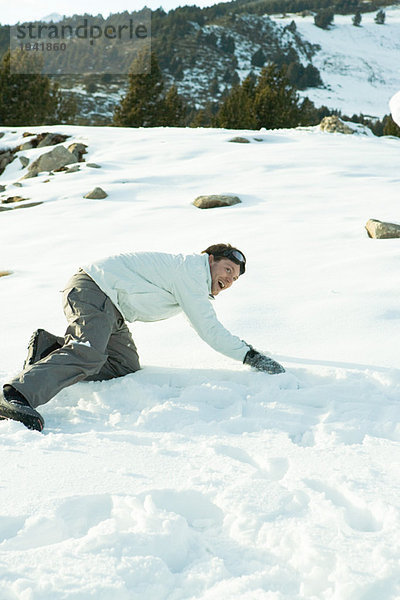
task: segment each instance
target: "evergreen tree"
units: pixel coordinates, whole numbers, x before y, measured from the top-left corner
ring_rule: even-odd
[[[257,128],[257,120],[254,108],[254,92],[255,86],[253,78],[248,76],[242,84],[234,86],[229,94],[223,102],[213,120],[213,124],[218,127],[224,128],[243,129],[253,129]]]
[[[213,79],[211,81],[209,87],[209,91],[211,96],[214,97],[218,95],[219,93],[219,88],[218,77],[215,75]]]
[[[150,56],[150,69],[143,68],[149,56],[145,53],[140,54],[134,63],[132,71],[129,76],[129,84],[128,91],[115,110],[113,120],[115,125],[119,126],[138,127],[151,127],[163,125],[164,84],[160,68],[155,53],[152,52]],[[134,74],[139,70],[144,70],[145,72]]]
[[[177,89],[174,84],[168,91],[165,97],[164,103],[163,114],[164,125],[174,127],[184,126],[185,119],[187,108],[185,103],[182,97],[178,93]]]
[[[232,85],[236,85],[240,83],[240,78],[236,70],[235,70],[232,77],[232,82],[231,80]]]
[[[223,82],[231,84],[232,86],[237,84],[240,83],[240,79],[236,70],[232,71],[232,69],[228,68],[227,68],[222,78]]]
[[[218,39],[214,32],[211,32],[211,33],[205,36],[205,43],[210,46],[212,47],[216,47],[217,43],[217,39]]]
[[[251,73],[240,85],[234,86],[229,94],[222,104],[213,122],[215,126],[224,128],[247,129],[295,127],[301,124],[307,124],[315,119],[315,107],[307,98],[301,103],[295,88],[289,84],[283,69],[279,69],[274,63],[263,68],[257,80]]]
[[[254,94],[255,88],[257,81],[257,77],[252,70],[250,72],[247,77],[243,80],[242,85],[243,89],[245,90],[248,95],[254,99]]]
[[[327,108],[323,106],[317,109],[311,100],[307,97],[305,97],[300,106],[300,118],[299,125],[315,125],[319,124],[324,116],[327,116],[327,114],[330,114]],[[327,110],[326,114],[323,113]]]
[[[77,103],[73,92],[69,92],[61,94],[58,83],[53,83],[53,95],[55,102],[55,112],[44,121],[49,124],[69,124],[74,122],[74,118],[77,112]]]
[[[295,33],[297,31],[297,27],[295,22],[293,19],[290,24],[286,26],[285,26],[284,30],[285,29],[291,32],[291,33]]]
[[[290,84],[301,90],[311,87],[319,87],[323,83],[318,69],[310,63],[305,67],[297,61],[296,61],[289,64],[286,70],[286,76]]]
[[[352,22],[354,26],[359,27],[361,23],[362,19],[362,17],[361,13],[359,9],[358,8],[355,14],[352,19]]]
[[[0,124],[13,126],[51,124],[57,122],[70,122],[74,112],[74,104],[71,100],[63,102],[57,83],[52,83],[48,76],[34,72],[38,66],[33,57],[21,51],[15,51],[12,56],[8,49],[0,65]],[[32,74],[21,74],[21,70],[27,72]]]
[[[233,37],[229,35],[227,35],[223,32],[221,36],[220,43],[220,49],[229,54],[233,54],[235,50],[235,43]]]
[[[196,110],[192,118],[189,122],[191,127],[211,127],[214,120],[215,114],[218,106],[214,103],[208,102],[204,109]]]
[[[382,8],[381,10],[380,8],[377,13],[374,20],[376,24],[382,24],[382,26],[385,22],[386,15]]]
[[[184,124],[186,108],[184,101],[178,94],[176,87],[172,86],[165,96],[164,91],[164,84],[162,74],[155,54],[153,51],[150,56],[150,68],[146,68],[149,56],[144,52],[138,57],[129,76],[129,85],[127,93],[115,110],[113,122],[117,126],[140,127],[173,126],[179,126]],[[144,73],[134,74],[142,66]]]
[[[263,67],[265,63],[266,59],[266,57],[261,47],[252,55],[251,60],[251,64],[254,66],[259,67]]]
[[[383,119],[383,135],[389,135],[393,136],[400,137],[400,127],[395,123],[390,115],[386,115]]]
[[[302,121],[301,107],[296,89],[290,85],[286,77],[283,69],[279,69],[275,64],[269,64],[262,70],[255,89],[254,106],[258,128],[264,127],[268,129],[298,126]]]
[[[334,13],[332,9],[328,8],[323,8],[317,12],[314,18],[314,24],[318,27],[324,29],[329,29],[329,27],[333,22],[334,17]]]
[[[292,61],[287,67],[286,72],[286,76],[291,85],[295,86],[299,89],[304,89],[302,83],[302,79],[304,76],[304,72],[305,70],[302,64],[297,61]]]
[[[306,66],[304,75],[305,79],[305,87],[318,87],[323,85],[323,83],[318,68],[310,63]]]

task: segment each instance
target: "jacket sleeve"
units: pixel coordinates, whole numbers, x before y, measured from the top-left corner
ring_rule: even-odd
[[[208,291],[207,287],[204,283],[204,273],[200,272],[192,274],[188,274],[185,270],[178,274],[175,278],[173,286],[173,292],[176,299],[195,330],[202,339],[215,350],[231,358],[242,361],[250,348],[245,342],[238,337],[230,333],[219,321],[208,297]]]

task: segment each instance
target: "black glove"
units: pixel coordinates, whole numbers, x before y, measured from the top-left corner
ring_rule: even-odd
[[[255,368],[258,370],[266,372],[270,374],[275,374],[284,373],[285,369],[277,362],[270,358],[260,353],[256,349],[251,348],[247,353],[243,361],[243,363]]]

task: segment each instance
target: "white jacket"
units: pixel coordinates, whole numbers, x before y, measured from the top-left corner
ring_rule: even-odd
[[[218,320],[209,300],[211,296],[211,276],[208,258],[208,254],[176,255],[154,252],[140,252],[112,256],[83,267],[82,268],[110,298],[128,322],[141,321],[147,322],[166,319],[183,311],[199,336],[215,350],[234,359],[242,361],[249,349],[248,345],[238,337],[231,334]]]

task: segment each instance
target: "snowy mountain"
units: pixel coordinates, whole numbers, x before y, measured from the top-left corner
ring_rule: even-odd
[[[175,83],[179,92],[192,106],[203,107],[210,101],[218,102],[235,81],[243,80],[250,72],[258,74],[262,67],[254,64],[254,54],[261,51],[266,62],[271,61],[278,64],[311,66],[318,68],[323,85],[304,89],[299,94],[309,97],[317,107],[324,106],[341,111],[349,116],[362,113],[368,116],[381,118],[388,113],[387,101],[400,87],[399,57],[400,53],[400,6],[393,6],[385,9],[386,18],[384,26],[375,23],[376,12],[363,13],[360,28],[352,24],[353,15],[335,15],[333,26],[326,30],[315,27],[313,13],[278,15],[242,13],[207,20],[200,25],[182,10],[181,21],[168,23],[168,17],[153,16],[153,48],[157,52],[167,87]],[[87,94],[84,81],[69,77],[62,81],[63,89],[72,89],[79,100],[79,118],[98,124],[109,124],[115,106],[126,91],[127,76],[114,76],[113,82],[105,84],[100,77],[91,80],[97,91]],[[180,29],[172,36],[171,30],[179,25]],[[165,43],[165,35],[170,35],[169,44]],[[201,23],[202,12],[198,18]]]
[[[337,109],[350,116],[359,113],[381,118],[388,113],[387,103],[390,98],[400,87],[400,7],[394,6],[385,9],[386,16],[385,25],[377,25],[374,21],[377,12],[363,14],[360,28],[352,24],[353,15],[335,15],[333,26],[326,30],[316,27],[312,16],[287,15],[283,18],[273,18],[283,28],[293,20],[301,37],[314,46],[319,47],[312,59],[313,65],[319,69],[324,86],[323,88],[309,88],[303,94],[311,99],[318,106],[325,105],[332,109]]]
[[[348,115],[361,114],[382,118],[388,111],[388,100],[400,87],[400,6],[385,8],[386,18],[384,25],[377,25],[374,20],[377,12],[363,13],[360,28],[352,24],[353,15],[335,15],[333,26],[326,30],[314,26],[314,15],[287,14],[283,16],[244,14],[236,17],[233,23],[224,26],[206,25],[202,30],[216,36],[216,47],[220,46],[222,35],[231,36],[235,41],[234,57],[237,71],[242,81],[250,72],[259,73],[261,68],[252,64],[252,57],[257,50],[262,50],[266,61],[289,64],[293,60],[297,60],[305,66],[311,64],[319,70],[323,85],[319,87],[309,87],[300,94],[309,97],[317,107],[324,105]],[[214,99],[219,99],[225,87],[223,78],[229,57],[217,55],[214,49],[209,48],[205,62],[198,60],[193,68],[185,68],[183,79],[175,82],[180,92],[188,98],[203,99],[213,76],[218,75],[219,93]]]
[[[58,13],[53,13],[41,18],[42,19],[40,20],[48,23],[52,22],[55,23],[59,22],[63,20],[63,16]]]
[[[16,422],[0,422],[1,470],[0,501],[0,597],[9,600],[221,600],[397,600],[400,596],[399,412],[400,378],[398,351],[400,320],[398,291],[399,239],[371,240],[363,227],[369,217],[398,222],[399,138],[322,133],[318,128],[266,131],[240,131],[250,144],[228,142],[240,132],[208,129],[138,129],[53,126],[28,128],[31,133],[49,131],[70,135],[64,146],[76,141],[88,145],[86,159],[76,172],[45,173],[19,181],[26,171],[17,157],[0,177],[1,200],[18,195],[40,205],[21,209],[25,201],[1,204],[2,212],[0,270],[13,273],[0,278],[0,377],[2,385],[21,369],[29,336],[38,326],[62,335],[65,325],[59,292],[80,265],[115,252],[145,250],[192,253],[218,241],[230,241],[247,253],[247,273],[214,301],[221,323],[256,347],[269,352],[288,369],[283,375],[266,376],[216,353],[201,341],[182,316],[162,322],[130,325],[144,368],[136,374],[107,382],[81,383],[66,389],[40,409],[47,423],[43,433],[29,431]],[[243,203],[227,208],[199,210],[190,203],[204,192],[237,194]],[[12,148],[25,141],[23,128],[1,128],[0,148]],[[82,198],[97,185],[109,194],[103,201]],[[49,148],[33,148],[16,154],[32,161]]]

